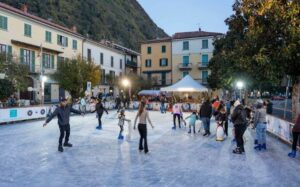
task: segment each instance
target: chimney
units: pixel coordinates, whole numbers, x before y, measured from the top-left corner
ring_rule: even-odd
[[[77,33],[77,28],[78,27],[74,26],[70,29],[74,32]]]
[[[27,13],[28,12],[28,8],[27,4],[22,4],[21,9],[23,12]]]

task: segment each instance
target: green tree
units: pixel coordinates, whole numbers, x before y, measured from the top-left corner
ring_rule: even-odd
[[[70,93],[73,98],[77,98],[83,95],[85,91],[87,82],[90,81],[94,87],[99,84],[100,80],[100,66],[96,65],[92,62],[87,61],[83,59],[80,56],[75,59],[69,60],[67,60],[58,64],[58,68],[56,73],[52,77],[58,82],[61,87]]]

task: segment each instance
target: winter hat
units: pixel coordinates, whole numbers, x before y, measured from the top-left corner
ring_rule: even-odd
[[[241,104],[239,100],[236,100],[234,104],[234,107],[236,107],[240,105]]]

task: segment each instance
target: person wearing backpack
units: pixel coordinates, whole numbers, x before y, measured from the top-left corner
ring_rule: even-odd
[[[236,141],[237,143],[237,147],[233,151],[234,154],[241,154],[244,152],[245,152],[244,146],[243,135],[247,128],[246,113],[246,112],[243,106],[238,99],[234,104],[234,106],[235,108],[231,117],[231,119],[234,125]]]

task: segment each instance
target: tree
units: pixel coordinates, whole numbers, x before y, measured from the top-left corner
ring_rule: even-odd
[[[53,76],[54,79],[58,82],[61,87],[70,93],[73,98],[77,98],[83,95],[84,94],[87,82],[90,81],[94,87],[99,84],[100,80],[100,66],[96,65],[92,62],[87,61],[78,56],[76,59],[68,60],[58,64],[58,68],[57,71]]]

